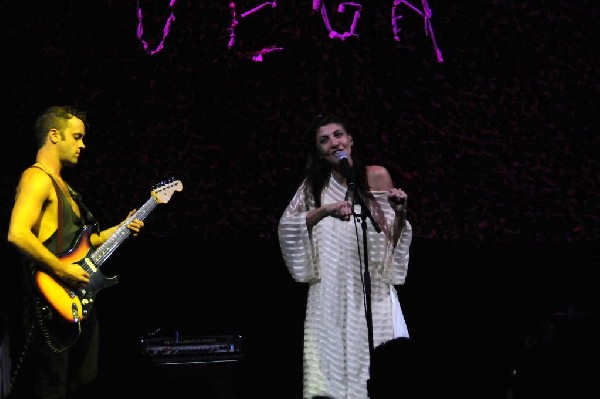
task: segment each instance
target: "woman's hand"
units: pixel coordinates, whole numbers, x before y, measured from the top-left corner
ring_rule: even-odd
[[[353,210],[351,204],[347,201],[340,201],[342,202],[333,203],[325,205],[326,210],[328,215],[339,219],[344,221],[348,221],[353,214]]]
[[[407,195],[402,189],[396,188],[392,188],[388,193],[388,201],[390,205],[397,214],[406,210],[407,202]]]

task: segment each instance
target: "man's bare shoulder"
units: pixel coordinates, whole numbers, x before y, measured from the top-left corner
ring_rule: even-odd
[[[368,165],[367,168],[367,174],[369,186],[372,191],[388,191],[393,188],[393,183],[390,175],[388,171],[384,166],[378,165]]]
[[[34,191],[41,192],[48,191],[52,186],[52,182],[50,178],[47,173],[40,169],[36,167],[29,167],[22,172],[19,183],[18,191]]]

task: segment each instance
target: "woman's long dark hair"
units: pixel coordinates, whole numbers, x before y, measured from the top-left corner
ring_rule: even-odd
[[[372,197],[369,188],[367,178],[366,167],[363,162],[360,146],[360,138],[353,132],[348,132],[342,119],[336,115],[332,114],[324,114],[316,116],[309,126],[308,132],[307,149],[307,157],[305,169],[306,184],[305,189],[305,193],[307,198],[313,197],[317,208],[321,206],[321,194],[325,185],[328,181],[332,169],[331,164],[322,158],[316,140],[317,131],[321,127],[333,123],[339,124],[344,127],[353,140],[352,155],[355,188],[356,192],[362,199],[368,199]]]

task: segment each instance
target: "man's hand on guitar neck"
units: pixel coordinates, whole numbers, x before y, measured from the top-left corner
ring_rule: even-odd
[[[136,213],[137,209],[133,209],[135,210],[130,211],[128,215],[124,221],[117,225],[109,228],[102,231],[98,234],[92,234],[90,237],[90,243],[93,248],[95,248],[101,245],[105,242],[122,226]],[[133,236],[136,237],[139,233],[144,225],[144,221],[137,219],[133,219],[128,223],[127,228],[131,231]]]
[[[144,224],[143,220],[135,219],[131,220],[127,226],[127,228],[131,231],[133,236],[136,238]],[[129,219],[136,213],[137,209],[132,209],[134,210],[130,211],[126,219],[119,226],[123,225]]]

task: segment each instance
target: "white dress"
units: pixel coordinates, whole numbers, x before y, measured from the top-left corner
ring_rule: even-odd
[[[369,375],[369,348],[365,308],[363,277],[364,269],[363,235],[360,220],[342,221],[333,217],[325,217],[308,232],[306,224],[306,213],[315,206],[311,199],[307,207],[302,183],[280,219],[278,229],[279,242],[285,264],[295,281],[309,284],[304,332],[303,375],[303,398],[310,399],[318,395],[336,399],[368,399],[367,382]],[[394,285],[404,284],[409,262],[409,249],[412,238],[412,228],[408,220],[397,243],[391,242],[391,234],[395,213],[388,203],[386,192],[373,192],[378,205],[372,212],[382,230],[378,234],[369,220],[367,220],[369,259],[368,265],[371,278],[372,295],[373,347],[396,337],[408,337],[408,332]],[[344,201],[346,188],[331,177],[322,194],[322,204]],[[355,213],[360,214],[360,206],[355,204]]]

